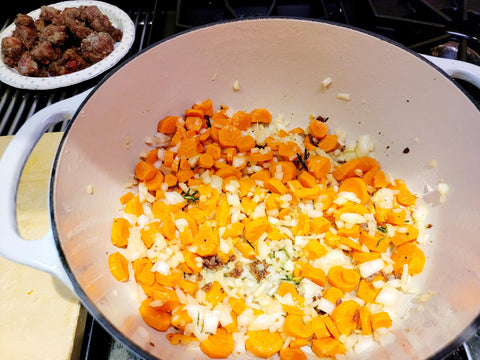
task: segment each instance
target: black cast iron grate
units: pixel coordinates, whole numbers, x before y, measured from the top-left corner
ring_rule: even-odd
[[[157,0],[115,1],[111,2],[128,13],[136,25],[136,40],[125,60],[162,39],[185,30],[221,20],[261,16],[290,16],[326,20],[354,26],[386,36],[417,52],[462,60],[480,65],[480,0],[268,0]],[[77,94],[96,85],[102,79],[101,75],[86,82],[66,88],[50,91],[36,91],[22,90],[0,83],[0,135],[14,135],[30,116],[49,105]],[[112,359],[139,359],[111,337],[92,317],[88,315],[80,356],[81,360]],[[480,359],[480,329],[474,336],[444,359],[449,360],[467,360]],[[19,3],[2,5],[0,24],[2,29],[12,22],[18,12],[26,13],[39,6],[38,2],[29,0]],[[480,91],[466,83],[460,82],[476,103],[480,105]],[[63,131],[67,121],[53,127],[48,131]]]

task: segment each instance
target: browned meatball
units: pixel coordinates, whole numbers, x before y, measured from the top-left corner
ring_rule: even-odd
[[[96,31],[101,32],[105,32],[111,35],[115,42],[120,41],[122,37],[122,33],[121,30],[115,28],[111,23],[108,17],[102,13],[98,7],[94,5],[85,7],[85,13],[87,21],[91,28]]]
[[[33,59],[28,51],[25,51],[19,60],[17,65],[17,69],[20,74],[26,76],[39,76],[40,72],[39,66],[38,65],[34,59]]]
[[[21,40],[15,37],[6,37],[2,39],[1,47],[1,51],[4,57],[5,63],[9,66],[14,67],[16,63],[22,55],[26,50],[26,48]]]
[[[28,49],[32,48],[37,39],[37,31],[35,27],[34,20],[29,15],[18,14],[14,22],[16,26],[12,36],[19,38]]]
[[[112,38],[109,34],[102,32],[98,33],[94,33],[90,34],[87,38],[83,39],[81,45],[81,53],[84,59],[92,63],[95,63],[101,60],[110,54],[114,49],[114,42]]]
[[[53,46],[63,46],[66,41],[68,37],[67,28],[63,25],[56,25],[50,24],[43,29],[39,36],[39,41],[46,41],[50,42]]]
[[[55,61],[51,62],[48,68],[48,72],[50,76],[57,76],[72,73],[85,68],[89,65],[86,62],[75,49],[67,49],[61,58]]]
[[[33,59],[39,63],[46,65],[51,61],[57,59],[60,55],[60,49],[54,48],[50,42],[46,41],[42,41],[35,46],[30,52]]]

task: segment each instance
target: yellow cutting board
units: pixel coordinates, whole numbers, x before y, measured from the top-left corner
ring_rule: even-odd
[[[0,359],[19,360],[67,360],[79,358],[86,315],[78,300],[67,287],[53,276],[35,269],[15,263],[0,256]],[[49,226],[49,216],[47,210],[48,187],[52,162],[62,136],[62,133],[47,133],[40,140],[27,163],[20,182],[17,198],[17,216],[20,234],[26,239],[36,239],[46,234]],[[3,152],[12,137],[0,137],[0,156]],[[0,230],[0,241],[5,241],[2,237]]]

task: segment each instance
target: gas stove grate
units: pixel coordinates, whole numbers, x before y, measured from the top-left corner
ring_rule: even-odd
[[[136,29],[136,38],[131,50],[124,60],[128,59],[158,41],[187,29],[198,27],[215,21],[258,16],[292,16],[325,20],[354,26],[386,36],[418,52],[468,61],[480,66],[480,0],[398,0],[394,1],[376,0],[161,0],[139,0],[133,1],[110,1],[126,11],[135,23]],[[0,135],[14,135],[30,116],[49,105],[82,92],[96,85],[103,75],[85,82],[66,88],[49,91],[33,91],[16,89],[0,82]],[[112,338],[92,317],[87,316],[84,337],[79,358],[83,360],[112,359],[141,360]],[[480,328],[475,335],[443,360],[467,360],[480,359]],[[0,23],[3,28],[9,25],[19,11],[25,13],[39,6],[37,1],[25,0],[20,3],[5,5],[0,16]],[[476,103],[480,105],[480,91],[466,83],[460,82]],[[63,131],[68,121],[52,126],[48,131]]]

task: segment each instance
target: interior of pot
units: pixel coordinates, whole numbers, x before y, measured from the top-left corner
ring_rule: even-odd
[[[259,19],[219,24],[186,33],[159,44],[128,63],[108,78],[85,103],[65,137],[56,161],[52,194],[52,211],[56,235],[68,268],[86,307],[116,336],[142,355],[168,359],[186,359],[194,356],[180,346],[170,346],[163,335],[145,325],[138,314],[139,298],[134,286],[116,281],[108,271],[107,254],[115,249],[110,242],[111,220],[120,214],[121,207],[119,199],[138,159],[138,153],[146,148],[145,137],[153,135],[158,121],[165,116],[180,114],[198,100],[211,98],[215,107],[224,104],[236,110],[265,107],[275,115],[282,114],[292,127],[308,125],[310,115],[328,116],[330,129],[342,128],[352,142],[360,134],[369,134],[376,145],[375,156],[383,167],[397,178],[404,178],[411,189],[421,195],[429,208],[428,223],[433,224],[427,250],[427,265],[420,277],[420,292],[435,292],[429,303],[413,305],[407,320],[400,320],[394,331],[396,340],[369,358],[425,358],[438,352],[468,328],[480,312],[480,246],[476,243],[480,229],[479,214],[480,194],[477,184],[480,123],[480,112],[452,82],[420,58],[384,40],[347,28],[319,22],[285,19]],[[451,187],[446,202],[440,204],[438,191],[425,194],[430,187],[435,188],[441,179]],[[333,82],[328,89],[322,88],[322,79],[331,77]],[[337,99],[337,93],[350,93],[351,101]],[[235,80],[239,85],[239,91],[232,91]],[[93,195],[87,191],[87,186],[93,186]],[[437,166],[428,166],[435,159]]]

